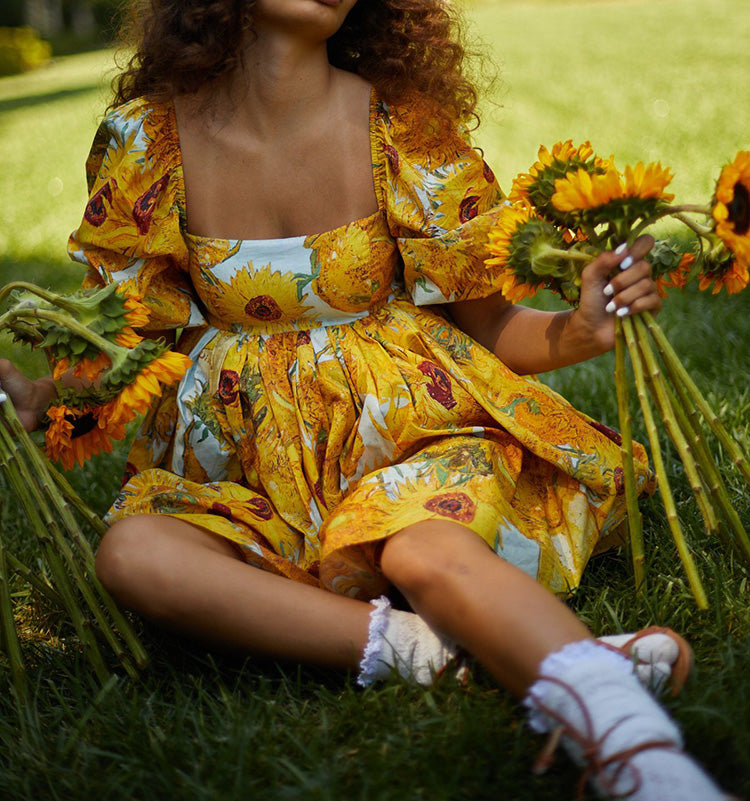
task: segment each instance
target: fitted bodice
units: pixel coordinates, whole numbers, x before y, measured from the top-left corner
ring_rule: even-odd
[[[384,214],[380,212],[320,234],[268,240],[228,240],[188,235],[189,270],[194,290],[206,309],[209,321],[217,327],[234,330],[250,329],[259,333],[274,333],[286,330],[349,322],[364,316],[396,294],[400,282],[398,253]]]

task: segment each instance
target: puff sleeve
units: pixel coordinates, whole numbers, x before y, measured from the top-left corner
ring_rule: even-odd
[[[390,229],[403,259],[404,281],[407,290],[416,306],[486,297],[498,291],[499,285],[493,270],[486,266],[488,233],[496,221],[505,198],[489,166],[470,144],[461,130],[436,121],[417,109],[391,109],[381,101],[376,121],[376,137],[374,145],[374,169],[381,202],[386,211]]]
[[[148,328],[157,329],[190,327],[204,324],[204,319],[192,289],[188,269],[189,256],[181,225],[184,203],[178,141],[171,107],[152,105],[139,98],[108,113],[98,130],[86,166],[89,197],[80,226],[69,236],[68,253],[72,259],[88,267],[83,287],[101,286],[113,282],[122,283],[139,296],[152,313]]]

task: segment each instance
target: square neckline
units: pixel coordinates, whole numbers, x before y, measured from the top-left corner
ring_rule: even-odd
[[[368,127],[371,161],[371,176],[377,204],[376,211],[363,217],[348,221],[332,229],[319,232],[276,238],[232,238],[195,234],[187,230],[187,200],[183,164],[183,157],[174,103],[173,99],[169,99],[168,104],[170,112],[167,116],[170,136],[174,141],[177,158],[175,169],[178,185],[178,194],[182,199],[181,229],[186,239],[201,243],[222,243],[226,245],[234,243],[240,246],[246,244],[271,245],[276,244],[289,245],[298,240],[304,240],[310,237],[330,236],[353,226],[365,227],[371,224],[383,216],[384,204],[378,178],[379,149],[375,123],[380,100],[373,85],[370,89]]]

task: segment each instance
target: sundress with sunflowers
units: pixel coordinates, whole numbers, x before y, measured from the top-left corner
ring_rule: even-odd
[[[378,212],[325,233],[273,240],[228,240],[191,235],[187,230],[183,174],[173,106],[137,99],[111,112],[100,126],[87,166],[91,193],[81,225],[69,240],[72,259],[88,265],[87,286],[119,281],[143,298],[151,312],[153,329],[179,329],[178,346],[194,363],[177,388],[165,392],[145,419],[129,456],[125,483],[108,516],[109,523],[134,514],[170,514],[234,542],[250,565],[364,600],[388,590],[377,560],[384,540],[410,524],[429,519],[455,521],[473,530],[497,553],[557,593],[575,587],[593,550],[618,529],[624,517],[623,479],[618,434],[573,409],[565,400],[533,378],[518,376],[449,321],[450,302],[487,296],[498,290],[497,276],[485,265],[487,236],[504,198],[490,169],[458,131],[447,130],[419,110],[391,107],[373,94],[369,127]],[[651,479],[639,448],[638,482],[644,490]]]

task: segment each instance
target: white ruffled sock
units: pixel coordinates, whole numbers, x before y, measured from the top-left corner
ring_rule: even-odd
[[[530,711],[529,723],[538,732],[554,732],[562,727],[561,743],[578,764],[587,766],[594,786],[603,797],[616,796],[636,801],[722,801],[726,798],[713,782],[693,760],[681,751],[682,740],[678,727],[639,682],[628,659],[590,640],[569,644],[546,658],[540,667],[539,676],[527,693],[524,704]]]
[[[368,686],[377,680],[387,678],[395,668],[401,676],[424,686],[432,684],[436,673],[440,672],[457,653],[456,645],[439,635],[417,614],[393,609],[387,598],[382,596],[370,602],[374,608],[370,615],[368,642],[363,655],[357,680],[361,686]]]

